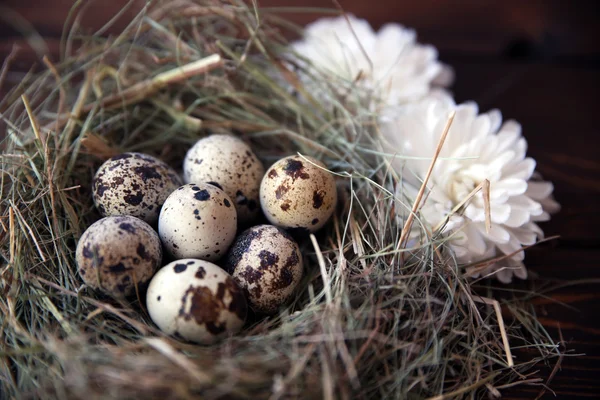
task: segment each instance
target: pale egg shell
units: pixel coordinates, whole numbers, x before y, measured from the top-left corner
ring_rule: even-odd
[[[151,224],[155,223],[158,218],[161,206],[170,193],[182,184],[181,180],[175,171],[163,161],[146,154],[129,152],[118,155],[108,160],[99,168],[94,177],[92,185],[93,197],[94,202],[102,216],[129,215],[139,218]]]
[[[260,225],[248,229],[238,236],[229,251],[223,263],[225,270],[231,274],[240,287],[246,291],[249,304],[254,311],[261,313],[272,314],[289,301],[302,277],[303,271],[303,261],[298,245],[289,234],[272,225]]]
[[[261,183],[260,190],[260,201],[264,214],[271,223],[291,231],[308,232],[314,232],[323,227],[334,211],[337,203],[337,191],[334,176],[325,170],[325,165],[318,160],[308,157],[304,158],[297,155],[284,158],[278,161],[268,169]]]
[[[163,332],[181,339],[201,344],[210,344],[225,336],[236,333],[243,327],[247,313],[247,303],[242,290],[234,281],[232,277],[219,267],[209,262],[195,259],[182,259],[168,264],[159,270],[151,281],[147,291],[146,302],[149,315],[154,322]]]
[[[224,191],[215,186],[205,183],[183,185],[176,190],[168,197],[163,206],[159,217],[158,228],[159,235],[166,248],[176,259],[187,258],[196,258],[213,261],[217,260],[223,256],[235,238],[237,227],[237,220],[236,211],[232,201]]]
[[[135,293],[136,286],[140,289],[148,282],[162,261],[162,249],[160,239],[154,230],[145,222],[137,218],[129,216],[112,216],[98,220],[87,229],[80,238],[76,250],[76,261],[80,276],[87,285],[93,288],[99,289],[114,297],[121,298]]]
[[[201,139],[187,152],[183,165],[184,179],[185,183],[198,183],[207,182],[212,183],[223,189],[235,203],[239,224],[249,224],[259,214],[259,191],[260,183],[265,171],[261,162],[253,152],[249,145],[234,136],[217,134]]]

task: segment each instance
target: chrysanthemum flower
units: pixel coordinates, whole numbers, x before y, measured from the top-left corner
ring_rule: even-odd
[[[304,39],[291,44],[292,51],[300,58],[297,62],[307,68],[300,77],[307,90],[322,101],[324,93],[322,79],[312,80],[306,73],[313,69],[329,78],[333,88],[338,90],[337,95],[344,96],[352,87],[358,86],[380,102],[376,106],[392,106],[417,100],[427,94],[433,85],[448,86],[453,78],[452,71],[438,62],[437,51],[434,47],[417,44],[415,31],[396,24],[387,24],[376,33],[367,21],[348,15],[335,18],[323,18],[307,26],[304,32]],[[307,66],[302,60],[308,60]]]
[[[402,174],[402,184],[398,186],[397,196],[410,206],[422,182],[451,111],[456,110],[455,118],[429,181],[424,204],[420,211],[418,222],[430,231],[441,225],[443,234],[447,236],[450,248],[461,265],[508,256],[484,267],[467,271],[474,276],[495,275],[501,282],[510,282],[513,275],[524,279],[528,274],[522,262],[524,255],[521,247],[534,244],[544,234],[535,222],[549,219],[549,212],[557,211],[558,205],[552,198],[553,187],[551,183],[534,178],[535,160],[526,156],[527,144],[521,133],[521,127],[516,121],[508,121],[503,124],[500,112],[496,110],[479,115],[477,105],[473,103],[456,105],[450,97],[437,94],[402,109],[382,122],[382,134],[398,155],[393,162],[395,169]],[[460,213],[454,214],[443,224],[454,208],[459,204],[485,179],[490,180],[491,231],[486,231],[485,222],[484,199],[481,192],[474,197]],[[404,219],[410,210],[400,205],[397,210]]]

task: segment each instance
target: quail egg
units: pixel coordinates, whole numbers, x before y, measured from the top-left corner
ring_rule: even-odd
[[[187,184],[180,187],[167,198],[161,210],[158,225],[159,236],[168,251],[176,258],[196,258],[214,261],[222,257],[225,253],[234,239],[237,228],[237,220],[236,211],[232,201],[226,193],[217,187],[207,183],[199,183],[197,184]]]
[[[168,195],[183,183],[175,171],[164,162],[154,157],[145,154],[128,152],[118,155],[109,159],[99,168],[94,177],[92,186],[94,202],[102,216],[129,215],[139,218],[151,224],[155,223],[158,218],[161,207]]]
[[[260,201],[264,214],[271,223],[291,231],[314,232],[323,227],[334,211],[337,201],[337,193],[335,181],[332,175],[324,169],[325,165],[319,161],[308,157],[304,158],[296,155],[284,158],[278,161],[268,169],[262,180],[260,188]]]
[[[218,135],[209,136],[200,140],[188,151],[183,164],[184,180],[187,183],[209,182],[223,189],[234,201],[238,216],[238,223],[243,224],[249,224],[259,213],[259,186],[264,173],[264,168],[261,162],[246,143],[240,139],[230,135]]]
[[[163,332],[185,340],[202,344],[210,344],[224,336],[236,333],[243,327],[247,313],[247,303],[242,291],[234,281],[231,276],[219,267],[209,262],[195,259],[182,259],[168,264],[159,270],[150,282],[147,293],[146,302],[150,317]]]
[[[136,287],[142,286],[148,282],[162,261],[162,249],[160,239],[154,230],[145,222],[137,218],[129,216],[111,216],[98,220],[87,229],[80,238],[76,250],[76,261],[79,273],[84,282],[90,287],[99,289],[114,297],[119,298],[133,294]]]
[[[246,291],[249,304],[254,311],[262,313],[270,314],[275,312],[290,299],[302,276],[303,270],[302,257],[298,245],[289,234],[272,225],[260,225],[248,229],[238,236],[229,251],[223,263],[225,270],[231,274],[240,287]]]

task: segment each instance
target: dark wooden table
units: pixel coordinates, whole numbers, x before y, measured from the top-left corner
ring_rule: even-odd
[[[364,0],[339,0],[346,10],[368,19],[376,26],[389,21],[396,21],[417,29],[421,41],[435,45],[439,50],[441,59],[455,68],[457,79],[454,89],[457,101],[476,100],[482,110],[499,107],[505,117],[519,120],[529,144],[529,154],[537,160],[539,172],[555,183],[556,198],[562,205],[562,211],[543,227],[548,235],[561,234],[561,240],[529,250],[525,261],[530,269],[544,278],[577,281],[600,278],[600,140],[600,104],[598,100],[600,87],[600,29],[597,22],[600,15],[600,1],[520,0],[495,1],[465,0],[455,2],[435,0],[402,1]],[[600,297],[600,285],[580,283],[554,292],[551,300],[539,302],[539,317],[554,335],[560,327],[568,348],[583,356],[565,358],[550,387],[562,399],[600,397],[600,307],[595,305]],[[48,42],[49,52],[56,52],[63,23],[72,0],[0,0],[1,7],[10,7],[31,23]],[[93,3],[83,23],[97,27],[109,19],[125,1],[106,0]],[[0,7],[0,41],[0,61],[6,57],[14,41],[24,43],[16,30],[4,20],[19,21]],[[264,6],[276,5],[331,6],[329,0],[262,0]],[[540,387],[523,387],[505,395],[510,398],[535,398],[540,391]],[[25,46],[17,66],[25,67],[35,59],[34,52]],[[308,22],[317,15],[301,14],[294,17],[298,22]],[[553,398],[549,391],[543,398]]]

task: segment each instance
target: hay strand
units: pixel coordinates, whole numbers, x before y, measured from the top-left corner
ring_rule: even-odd
[[[454,110],[449,116],[441,136],[435,149],[434,154],[420,188],[415,199],[411,210],[402,229],[402,233],[399,240],[397,248],[403,248],[411,230],[414,218],[420,205],[430,177],[438,157],[440,153],[453,121],[456,113]]]
[[[498,321],[499,328],[501,335],[505,353],[506,355],[507,367],[513,367],[514,363],[510,346],[500,306],[500,303],[496,300],[477,296],[473,298],[475,301],[484,303],[485,304],[492,305],[496,314]]]

